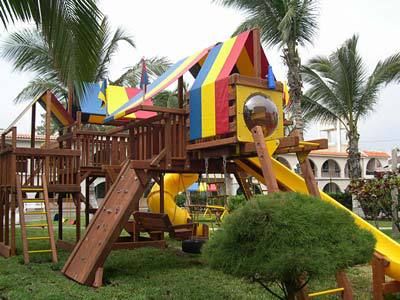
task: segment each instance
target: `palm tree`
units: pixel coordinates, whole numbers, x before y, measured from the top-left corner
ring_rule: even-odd
[[[354,34],[350,39],[346,40],[341,47],[328,56],[317,56],[310,60],[307,66],[302,67],[302,74],[305,81],[310,86],[303,98],[303,112],[311,119],[323,122],[335,122],[339,120],[346,130],[348,142],[348,154],[349,176],[352,180],[361,177],[359,142],[360,137],[358,127],[359,121],[373,111],[374,107],[378,100],[379,93],[383,87],[391,82],[400,82],[400,52],[378,62],[372,73],[368,76],[365,64],[357,50],[358,36]]]
[[[109,83],[115,85],[124,86],[128,86],[133,87],[139,85],[141,76],[142,67],[141,60],[132,66],[128,67],[127,71],[122,74],[119,78]],[[151,58],[146,59],[146,66],[148,73],[149,77],[154,79],[155,77],[159,76],[163,73],[170,67],[171,63],[167,57],[160,57],[156,56]]]
[[[68,96],[68,90],[71,89],[71,82],[80,70],[79,62],[84,58],[71,59],[67,74],[60,68],[58,62],[61,55],[48,42],[42,31],[35,28],[31,28],[11,33],[0,47],[0,57],[12,62],[16,70],[33,72],[36,76],[15,98],[15,102],[29,100],[38,96],[48,89],[53,91],[56,96],[61,99],[66,100]],[[96,82],[108,77],[110,63],[118,48],[118,44],[123,40],[133,47],[136,47],[132,37],[120,28],[117,28],[115,32],[111,32],[107,19],[104,17],[100,25],[99,32],[96,34],[100,37],[101,43],[97,46],[92,46],[95,56],[93,62],[86,71],[84,77],[81,77],[82,81],[92,81]],[[80,41],[76,40],[75,45],[81,47]],[[83,44],[88,43],[85,40]]]
[[[298,45],[303,46],[311,42],[316,32],[317,26],[317,12],[318,10],[317,1],[313,0],[214,0],[224,6],[236,8],[244,12],[246,16],[246,20],[237,28],[235,34],[253,28],[258,27],[260,30],[262,42],[267,45],[281,47],[283,52],[283,58],[288,69],[288,82],[290,90],[290,95],[293,105],[295,128],[301,138],[303,134],[303,127],[301,107],[302,91],[302,80],[300,72],[301,63],[298,51]]]
[[[73,87],[75,82],[79,95],[83,90],[83,82],[89,78],[93,72],[93,68],[96,64],[98,50],[101,45],[101,25],[102,15],[96,4],[96,0],[12,0],[0,0],[0,18],[7,29],[8,24],[18,21],[33,21],[43,37],[52,53],[54,61],[57,63],[57,72],[59,77],[64,82],[68,82],[67,86],[69,93],[68,97],[69,109],[72,107],[73,95]]]

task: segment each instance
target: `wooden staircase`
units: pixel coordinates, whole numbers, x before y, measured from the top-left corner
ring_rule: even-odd
[[[82,284],[96,286],[100,286],[102,282],[103,265],[108,255],[133,211],[138,210],[139,201],[144,191],[149,180],[148,176],[143,171],[134,169],[129,161],[126,161],[114,183],[108,192],[102,204],[91,221],[84,235],[79,241],[62,269],[62,273],[68,277]]]
[[[30,260],[30,254],[43,253],[51,253],[53,263],[57,263],[58,261],[51,215],[50,213],[48,196],[47,181],[45,175],[42,175],[42,186],[36,186],[22,187],[19,177],[16,175],[17,194],[17,198],[19,210],[21,232],[23,248],[23,253],[24,263],[28,264]],[[49,240],[49,249],[30,249],[29,245],[30,241],[37,241],[40,240]],[[46,223],[40,223],[26,224],[26,215],[45,215]],[[28,236],[27,228],[33,229],[34,228],[45,228],[46,226],[48,235],[44,236]],[[43,204],[43,210],[39,211],[26,211],[24,205],[28,203],[39,203]],[[41,194],[41,198],[26,198],[27,193],[34,193]]]

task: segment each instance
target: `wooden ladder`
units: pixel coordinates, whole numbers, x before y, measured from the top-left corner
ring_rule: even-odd
[[[53,226],[49,206],[47,183],[44,173],[42,176],[42,186],[36,186],[22,187],[19,177],[16,175],[17,191],[17,198],[19,210],[21,233],[23,249],[24,264],[29,264],[29,255],[37,253],[52,253],[52,262],[57,263],[58,261],[55,243]],[[50,245],[50,249],[41,249],[29,250],[29,241],[33,241],[37,240],[48,240]],[[46,215],[46,223],[40,223],[26,224],[25,215]],[[43,228],[47,226],[48,232],[48,236],[27,236],[27,228]],[[44,203],[44,210],[40,211],[25,211],[25,203]],[[23,194],[31,193],[33,192],[42,194],[42,198],[23,198]]]

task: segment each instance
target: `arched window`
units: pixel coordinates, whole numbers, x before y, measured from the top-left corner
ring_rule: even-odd
[[[321,171],[321,177],[329,178],[336,177],[340,177],[340,172],[341,174],[340,168],[337,162],[336,161],[332,159],[328,159],[323,163]]]
[[[347,178],[349,178],[349,174],[350,170],[349,172],[349,166],[348,162],[346,162],[344,170],[344,176]]]
[[[340,187],[335,183],[333,182],[329,182],[331,183],[327,183],[323,188],[323,192],[328,193],[341,193]]]
[[[288,160],[283,157],[278,156],[276,159],[281,163],[287,167],[287,168],[291,169],[290,162],[289,164]]]
[[[368,161],[366,169],[366,174],[369,175],[373,175],[374,173],[377,169],[382,167],[382,166],[379,160],[375,158],[372,158]]]
[[[316,178],[317,176],[317,168],[314,162],[310,158],[309,160],[313,173]],[[302,175],[301,168],[299,164],[300,163],[297,163],[294,169],[295,173],[300,174],[298,175]]]
[[[310,164],[313,171],[314,176],[317,177],[317,168],[313,160],[309,159]]]

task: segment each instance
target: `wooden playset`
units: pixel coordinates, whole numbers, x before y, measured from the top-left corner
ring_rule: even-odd
[[[48,91],[32,103],[32,123],[31,148],[17,148],[16,128],[12,127],[2,134],[0,160],[0,254],[6,257],[16,254],[15,237],[15,207],[19,204],[20,218],[24,220],[23,211],[24,191],[41,188],[46,205],[44,213],[48,214],[48,198],[50,193],[59,206],[57,247],[73,250],[62,270],[65,276],[82,284],[93,286],[101,286],[105,260],[112,249],[132,249],[140,247],[165,247],[164,232],[179,240],[208,238],[208,226],[194,222],[186,210],[175,205],[174,197],[198,180],[198,174],[234,174],[247,199],[253,196],[246,177],[250,174],[266,185],[269,193],[280,191],[296,191],[314,195],[345,209],[330,197],[319,191],[307,156],[311,150],[327,148],[327,140],[302,141],[296,134],[285,136],[285,127],[291,123],[284,119],[283,106],[285,102],[284,85],[275,79],[260,43],[259,30],[251,30],[198,52],[177,62],[143,91],[100,84],[90,84],[80,108],[73,110],[71,103],[67,112]],[[371,230],[377,238],[377,255],[384,257],[385,264],[374,262],[374,299],[382,299],[384,293],[400,290],[398,282],[384,283],[381,273],[396,279],[400,278],[400,255],[393,254],[393,249],[399,249],[397,244],[353,214],[358,224]],[[76,206],[76,245],[63,241],[63,201],[70,194]],[[343,299],[352,299],[351,287],[343,270],[336,275],[338,288],[322,292],[308,293],[306,287],[299,294],[299,300],[338,292]],[[178,109],[152,106],[152,98],[175,82],[178,87]],[[36,102],[46,107],[46,141],[43,148],[35,148],[35,116]],[[107,195],[98,210],[89,207],[89,186],[99,177],[106,179]],[[300,165],[303,178],[277,161],[274,157],[284,153],[296,153]],[[50,117],[59,121],[63,128],[54,146],[50,141]],[[147,199],[151,213],[139,211],[139,199],[153,185]],[[89,123],[113,125],[113,128],[102,131],[87,130],[84,125]],[[85,202],[85,233],[80,237],[80,202]],[[189,92],[184,93],[183,76],[190,73],[195,80]],[[29,262],[28,237],[23,236],[25,262]],[[56,258],[53,237],[50,241],[54,262]],[[129,233],[129,237],[120,237],[123,228]],[[52,223],[48,221],[49,235],[52,236]],[[22,233],[27,225],[21,221]],[[84,183],[85,196],[80,190]],[[11,144],[5,143],[9,135]],[[91,212],[94,217],[88,222]]]

